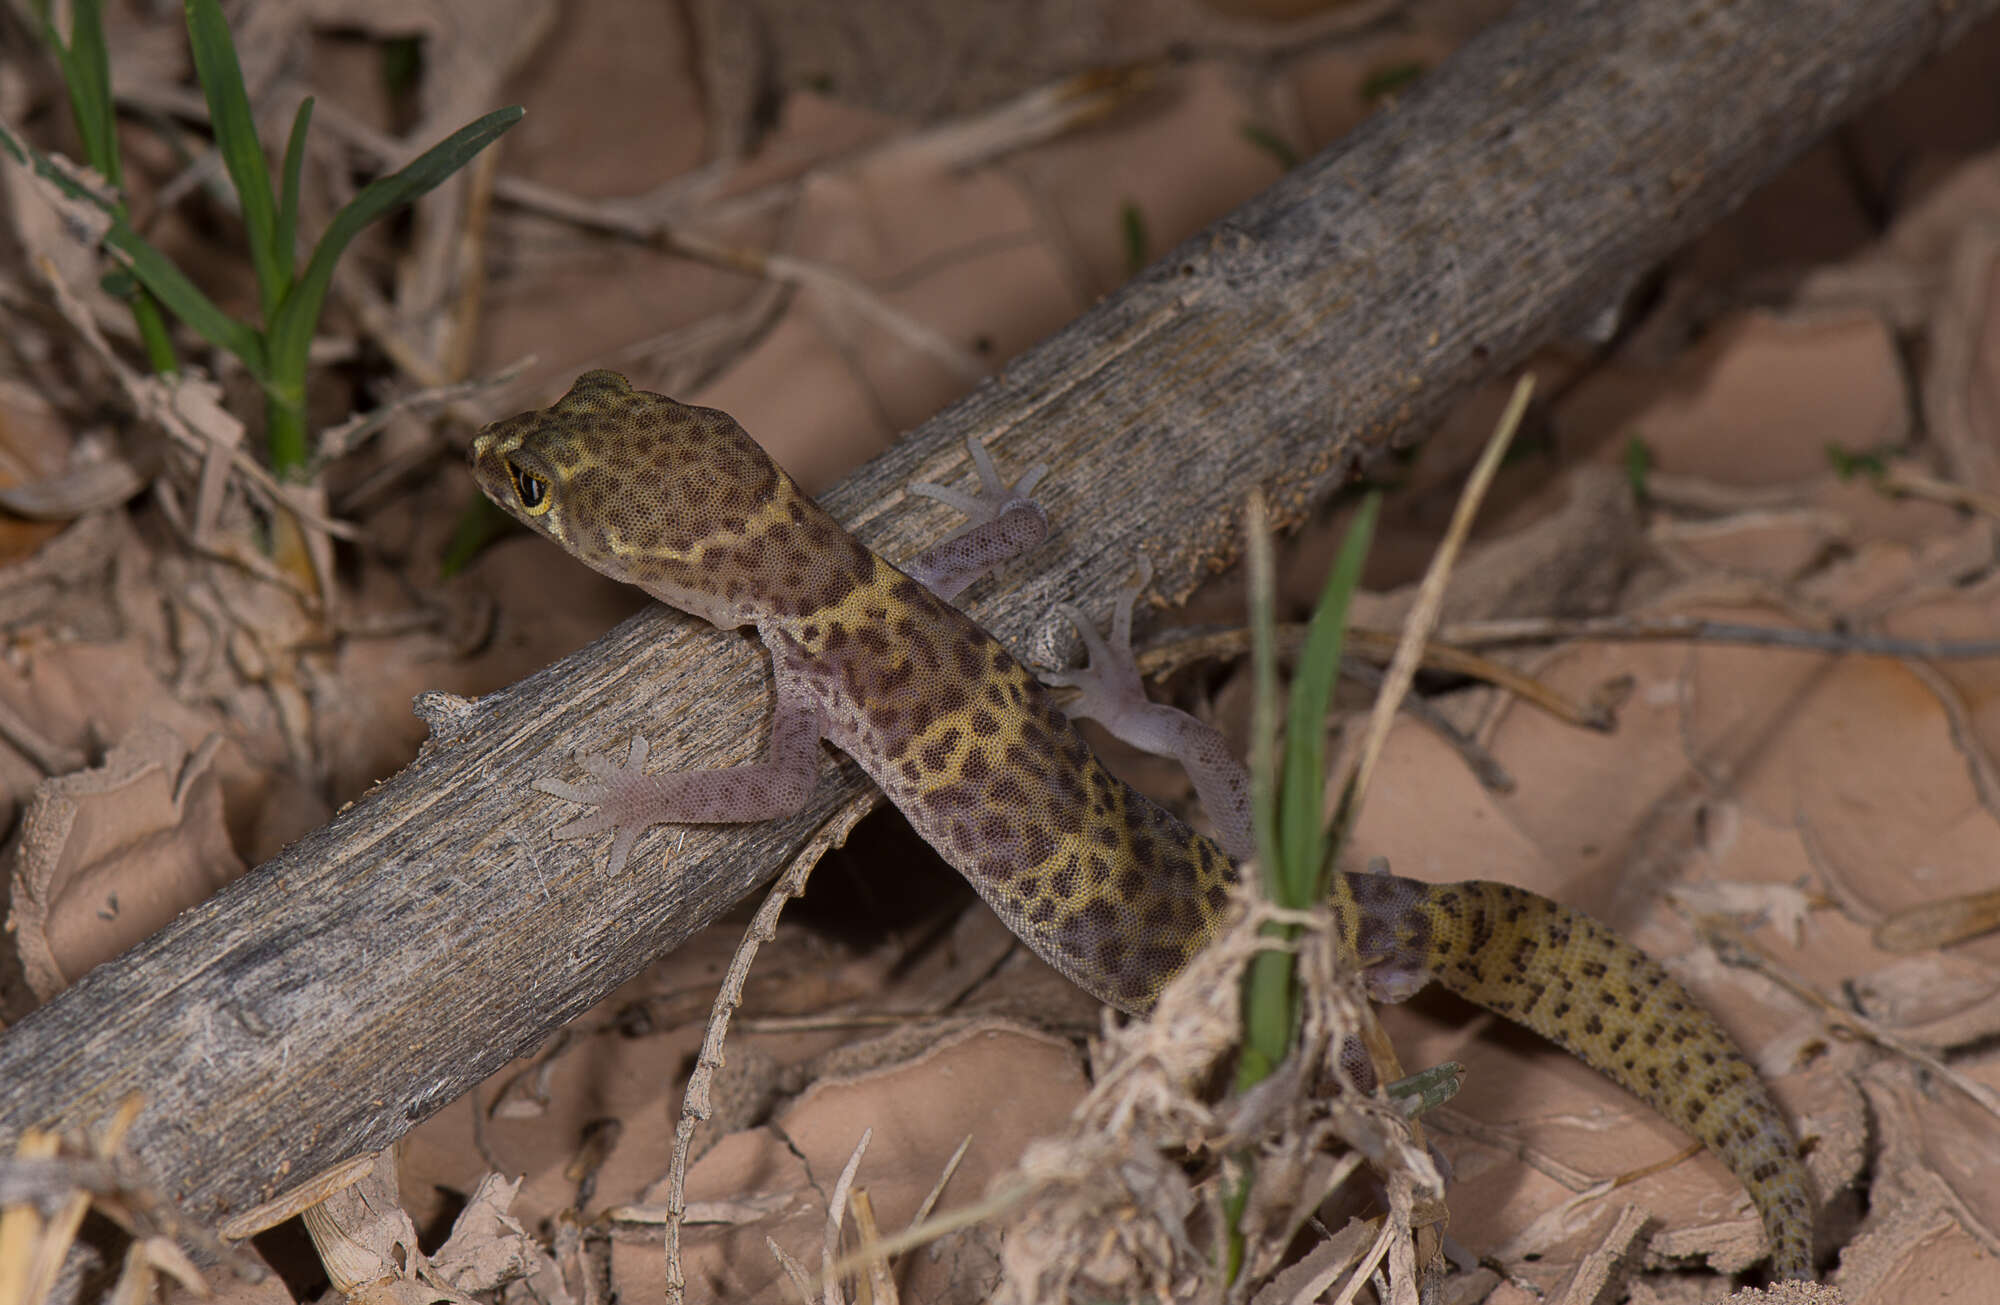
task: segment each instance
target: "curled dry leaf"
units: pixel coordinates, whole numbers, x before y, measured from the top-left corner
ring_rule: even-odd
[[[23,263],[78,289],[98,320],[113,320],[121,307],[101,285],[100,241],[112,222],[106,208],[65,194],[59,186],[28,168],[13,163],[10,155],[8,161],[0,170],[0,182],[4,182],[11,228],[20,245]],[[71,179],[103,196],[112,190],[100,175],[58,154],[49,160]]]
[[[1852,979],[1847,990],[1858,1011],[1873,1021],[1933,1048],[1955,1048],[2000,1037],[2000,976],[1991,965],[1945,953],[1912,956]]]
[[[535,1275],[544,1278],[541,1298],[561,1304],[566,1298],[551,1261],[508,1210],[521,1184],[490,1173],[484,1176],[435,1258],[422,1254],[411,1218],[400,1204],[395,1149],[381,1151],[370,1169],[301,1214],[334,1287],[350,1301],[376,1305],[433,1305],[434,1301],[470,1305],[471,1294]]]
[[[2000,1163],[2000,1135],[1991,1116],[1960,1092],[1934,1090],[1913,1066],[1884,1062],[1862,1079],[1881,1139],[1869,1215],[1862,1232],[1843,1253],[1842,1283],[1856,1300],[1943,1299],[1955,1284],[1971,1298],[1992,1282],[1994,1257],[2000,1256],[2000,1198],[1991,1179]],[[1990,1068],[1978,1076],[1990,1084],[1995,1080]]]
[[[43,781],[37,788],[12,855],[10,926],[16,931],[26,977],[39,998],[48,999],[98,963],[117,955],[241,874],[245,867],[226,836],[221,788],[213,764],[219,740],[212,736],[191,754],[183,738],[159,723],[145,720],[108,754],[102,766]]]
[[[555,1268],[538,1243],[508,1211],[521,1184],[490,1173],[483,1178],[468,1204],[455,1221],[451,1235],[430,1262],[435,1277],[462,1292],[484,1291]]]
[[[14,630],[31,621],[86,637],[102,637],[111,623],[104,602],[116,564],[133,551],[134,535],[124,514],[93,509],[121,504],[118,496],[71,492],[122,463],[109,441],[90,431],[78,433],[71,415],[23,383],[0,379],[0,510],[0,624]],[[49,773],[81,766],[82,757],[57,766],[44,754],[35,759]],[[5,731],[18,748],[20,723],[10,722]],[[42,727],[51,722],[30,710]]]
[[[418,1248],[414,1227],[401,1207],[375,1208],[353,1188],[303,1215],[330,1279],[349,1305],[472,1305],[472,1299],[435,1283],[422,1271],[425,1261]]]
[[[48,540],[63,528],[63,523],[97,504],[51,503],[43,491],[51,481],[87,475],[113,459],[88,460],[77,466],[74,454],[78,442],[63,414],[43,395],[18,382],[0,378],[0,503],[9,515],[0,521],[0,565],[11,566],[30,561]]]

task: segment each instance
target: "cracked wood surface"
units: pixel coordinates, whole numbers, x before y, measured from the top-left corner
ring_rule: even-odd
[[[1840,0],[1624,4],[1526,2],[1383,113],[1190,241],[824,496],[827,507],[892,560],[910,556],[952,523],[947,510],[901,491],[912,478],[965,484],[964,435],[986,438],[1005,469],[1045,460],[1053,538],[1037,556],[973,590],[967,609],[1012,646],[1048,661],[1032,637],[1057,598],[1099,613],[1141,549],[1155,560],[1161,592],[1179,595],[1235,558],[1244,492],[1262,485],[1286,522],[1328,497],[1372,450],[1419,438],[1451,400],[1599,305],[1875,95],[1895,84],[2000,1]],[[735,763],[760,748],[770,696],[763,656],[753,643],[654,607],[555,665],[462,708],[433,707],[434,737],[411,764],[306,838],[70,989],[0,1038],[0,1142],[31,1124],[89,1124],[136,1090],[149,1100],[130,1145],[161,1186],[200,1220],[218,1220],[351,1155],[384,1146],[714,919],[775,872],[862,781],[843,761],[804,813],[783,823],[652,832],[620,878],[604,874],[604,840],[551,844],[564,805],[527,788],[533,776],[568,772],[569,750],[609,751],[646,732],[657,769]]]

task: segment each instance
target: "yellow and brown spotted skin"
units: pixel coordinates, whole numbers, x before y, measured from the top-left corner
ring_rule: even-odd
[[[754,623],[771,653],[780,690],[810,702],[822,734],[858,761],[918,830],[1037,952],[1091,993],[1126,1010],[1141,1011],[1221,925],[1235,868],[1222,849],[1109,773],[1040,683],[997,641],[947,602],[855,541],[788,478],[728,415],[633,390],[621,375],[591,371],[555,406],[488,426],[471,450],[475,477],[493,501],[598,569],[725,628]],[[1802,1167],[1788,1127],[1756,1074],[1715,1022],[1660,966],[1586,917],[1530,892],[1481,880],[1437,887],[1387,875],[1340,875],[1332,902],[1352,951],[1379,996],[1401,1000],[1429,979],[1551,1038],[1700,1138],[1742,1179],[1763,1215],[1780,1275],[1810,1277],[1810,1212]],[[677,819],[729,818],[683,808]]]
[[[1489,880],[1430,885],[1386,875],[1347,874],[1335,894],[1346,943],[1371,979],[1386,1000],[1411,996],[1426,977],[1466,999],[1534,1030],[1625,1087],[1702,1142],[1728,1166],[1749,1191],[1767,1229],[1775,1272],[1781,1277],[1810,1278],[1812,1214],[1804,1169],[1789,1126],[1754,1068],[1697,1000],[1657,962],[1588,916],[1527,890]]]
[[[903,573],[877,559],[873,571],[838,600],[802,617],[759,623],[773,658],[818,705],[827,737],[858,761],[926,840],[969,879],[1010,928],[1081,986],[1127,1009],[1143,1009],[1216,929],[1226,906],[1231,863],[1211,841],[1194,837],[1175,817],[1109,773],[1037,680],[981,628]]]
[[[791,481],[728,415],[633,390],[616,372],[587,373],[557,406],[489,426],[473,446],[474,476],[496,502],[591,565],[726,628],[753,623],[771,652],[776,673],[811,698],[826,737],[858,761],[925,839],[969,879],[1012,930],[1081,986],[1129,1011],[1148,1008],[1160,988],[1212,936],[1222,917],[1233,867],[1220,849],[1106,770],[1045,688],[984,629],[853,539]],[[530,506],[520,491],[524,474],[544,488]]]

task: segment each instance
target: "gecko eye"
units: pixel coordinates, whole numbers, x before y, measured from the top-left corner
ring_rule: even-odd
[[[552,504],[545,481],[509,461],[508,468],[518,499],[525,510],[534,515],[540,515],[546,512]]]

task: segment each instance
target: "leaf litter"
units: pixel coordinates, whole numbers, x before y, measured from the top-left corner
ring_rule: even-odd
[[[1356,848],[1422,878],[1500,877],[1602,913],[1677,971],[1744,1041],[1801,1125],[1848,1300],[1918,1299],[1985,1280],[1994,1253],[1992,1043],[2000,941],[1976,931],[1995,887],[1993,663],[1838,654],[1849,634],[1977,643],[1994,639],[1993,505],[2000,494],[2000,155],[1943,156],[1877,241],[1767,289],[1788,256],[1746,219],[1695,252],[1618,349],[1554,345],[1538,359],[1546,449],[1515,462],[1445,604],[1449,626],[1546,617],[1557,637],[1492,654],[1572,702],[1620,701],[1616,733],[1580,731],[1497,691],[1430,682],[1434,709],[1514,782],[1499,794],[1436,729],[1406,716],[1390,734]],[[267,15],[245,63],[283,117],[329,27],[392,35],[415,21],[460,92],[518,76],[551,78],[493,192],[514,197],[477,231],[478,190],[425,216],[400,318],[356,288],[331,353],[367,343],[403,363],[414,393],[548,355],[494,388],[446,391],[448,418],[475,424],[604,361],[736,411],[817,488],[964,387],[967,359],[994,367],[1123,277],[1117,206],[1135,195],[1158,248],[1268,183],[1275,164],[1236,130],[1249,117],[1310,150],[1362,114],[1361,70],[1449,48],[1436,29],[1233,61],[1223,40],[1091,122],[1029,120],[1044,80],[962,108],[978,132],[957,135],[799,84],[763,134],[691,99],[664,147],[695,172],[642,205],[620,199],[659,178],[653,133],[609,133],[600,152],[573,143],[624,109],[617,97],[689,95],[655,72],[611,80],[622,48],[744,79],[741,47],[664,30],[643,41],[574,38],[525,73],[521,43],[479,49],[452,9],[327,2],[306,15]],[[401,575],[444,537],[438,514],[414,510],[444,442],[392,397],[308,519],[349,511],[374,551],[350,590],[263,569],[249,539],[266,485],[245,476],[219,391],[146,392],[88,338],[96,283],[17,197],[16,231],[60,269],[72,325],[35,322],[26,358],[76,352],[75,369],[42,366],[0,443],[77,523],[9,557],[0,711],[9,799],[19,809],[146,785],[154,815],[11,861],[16,919],[45,941],[34,998],[123,944],[132,903],[164,893],[167,915],[308,827],[407,757],[422,735],[403,707],[419,687],[479,693],[584,642],[633,602],[521,539],[492,547],[449,594]],[[1105,1031],[1093,1088],[1074,1045],[1095,1014],[975,912],[942,935],[848,941],[789,924],[767,946],[716,1074],[734,1076],[688,1179],[690,1261],[720,1299],[797,1299],[767,1237],[818,1272],[832,1191],[864,1128],[874,1138],[848,1180],[893,1237],[949,1171],[937,1209],[979,1206],[1021,1164],[1069,1202],[999,1234],[981,1224],[862,1272],[914,1299],[984,1298],[1001,1267],[1111,1277],[1145,1264],[1192,1281],[1205,1198],[1134,1129],[1144,1114],[1211,1145],[1236,1125],[1169,1094],[1218,1053],[1174,1019]],[[688,946],[609,1000],[560,1046],[416,1130],[376,1200],[426,1240],[459,1198],[467,1274],[439,1291],[654,1299],[662,1279],[657,1225],[645,1222],[671,1140],[661,1085],[682,1080],[733,936]],[[1450,1171],[1451,1240],[1551,1294],[1658,1265],[1736,1267],[1758,1254],[1756,1226],[1728,1175],[1662,1122],[1555,1050],[1436,999],[1384,1015],[1405,1063],[1464,1062],[1466,1090],[1425,1119]],[[1405,469],[1375,578],[1383,627],[1499,397],[1474,395]],[[46,417],[86,411],[95,386],[178,432],[164,470],[99,442],[122,494],[151,484],[163,507],[132,530],[104,478],[58,482],[91,447]],[[1789,627],[1827,640],[1820,651],[1602,639],[1584,620],[1694,621]],[[133,86],[134,103],[172,107],[180,69],[155,30],[113,32],[158,82]],[[1299,1294],[1369,1250],[1357,1223],[1272,1280]],[[344,150],[382,157],[381,114],[314,87]],[[1295,602],[1316,591],[1337,511],[1289,549],[1283,575]],[[1396,1168],[1404,1205],[1428,1161],[1373,1117],[1370,1158]],[[49,864],[70,864],[118,922],[63,915]],[[1725,1281],[1628,1277],[1635,1299],[1721,1299]],[[1247,719],[1237,678],[1213,675],[1190,693],[1228,729]],[[620,222],[685,234],[679,260],[603,234]],[[1046,1250],[1078,1229],[1102,1233],[1105,1256],[1064,1268]],[[468,280],[447,255],[461,237],[486,248],[506,274]],[[1187,619],[1239,625],[1242,600],[1224,582]],[[460,122],[485,90],[425,102],[425,115]],[[1620,489],[1635,445],[1652,460],[1639,497]],[[1726,240],[1768,261],[1717,276]],[[595,84],[552,80],[577,58],[603,61]],[[490,1169],[527,1176],[511,1204],[481,1178]],[[9,313],[41,271],[7,269]],[[1084,1150],[1048,1142],[1073,1108]],[[890,1033],[853,1036],[871,1010],[895,1014]],[[1458,1287],[1504,1298],[1491,1267]],[[517,35],[543,31],[547,10],[523,5]],[[1841,476],[1828,447],[1880,466]],[[1134,775],[1171,796],[1177,782],[1142,763]],[[275,1278],[229,1289],[284,1300]],[[1763,922],[1734,941],[1716,921]]]

